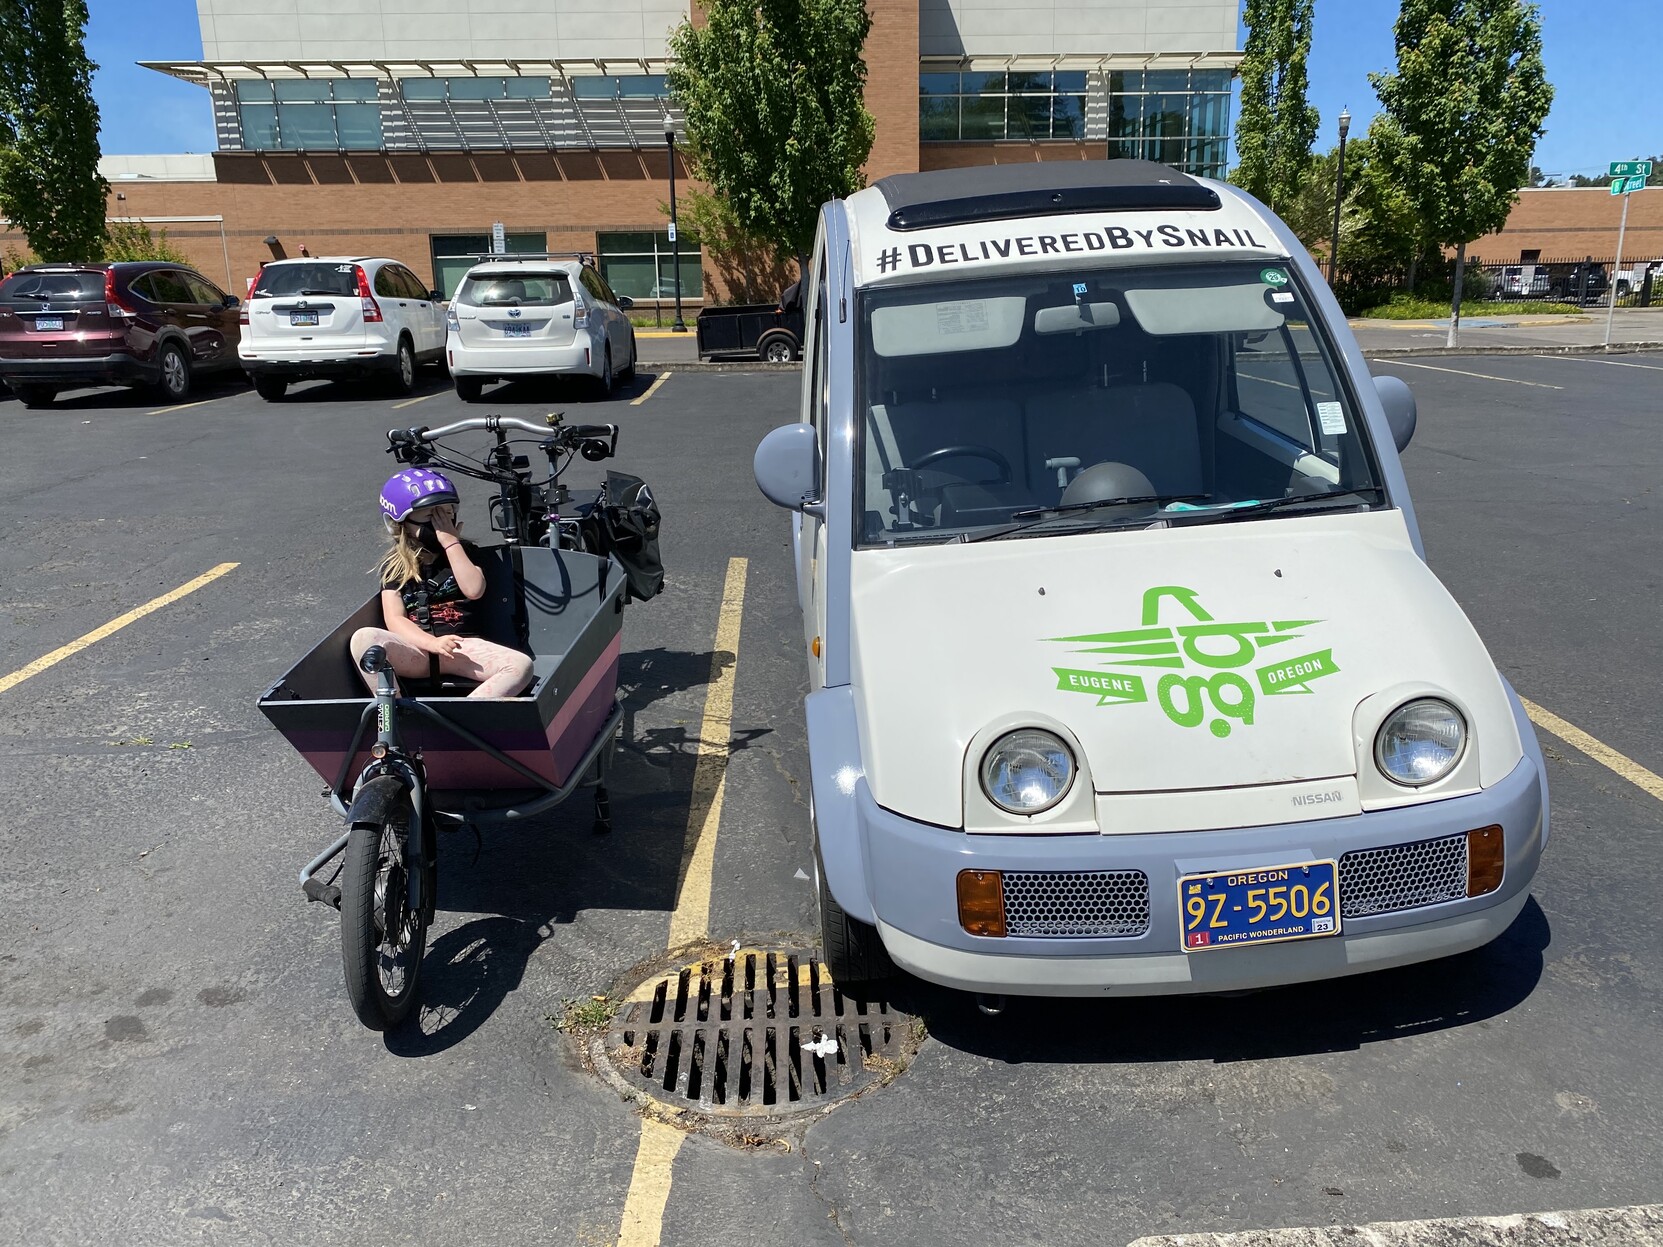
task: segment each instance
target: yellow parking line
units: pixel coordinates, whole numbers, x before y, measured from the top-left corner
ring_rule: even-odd
[[[733,691],[748,563],[743,557],[729,560],[713,655],[703,720],[700,729],[687,830],[691,843],[670,924],[667,946],[672,949],[707,937],[714,848],[723,798],[731,732]]]
[[[734,556],[728,563],[699,736],[686,838],[691,841],[670,922],[668,949],[707,937],[715,844],[725,789],[725,773],[730,750],[733,696],[748,560]],[[680,1129],[643,1116],[639,1145],[621,1218],[617,1247],[659,1247],[663,1214],[671,1186],[673,1163],[685,1136]]]
[[[1383,365],[1416,368],[1533,387],[1555,390],[1563,390],[1561,386],[1493,375],[1415,363],[1398,359],[1382,359],[1374,362]]]
[[[393,405],[392,410],[397,410],[402,409],[441,395],[451,391],[441,390],[433,393],[421,396],[398,403]]]
[[[238,396],[234,394],[215,396],[217,397],[186,403],[150,411],[144,414],[151,415],[160,415],[209,404]]]
[[[1521,698],[1522,705],[1533,722],[1660,801],[1663,801],[1663,778],[1578,728],[1532,702]]]
[[[0,678],[0,694],[147,615],[182,598],[235,569],[239,563],[227,562],[218,565],[187,583],[136,608],[5,676]]]
[[[660,374],[648,388],[645,392],[631,402],[631,405],[640,405],[649,399],[673,374],[667,371]]]

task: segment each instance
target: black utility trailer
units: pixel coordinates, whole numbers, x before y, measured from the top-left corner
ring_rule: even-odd
[[[780,364],[800,358],[804,329],[804,318],[799,283],[795,283],[783,292],[778,303],[704,307],[696,318],[697,349],[701,361],[730,355],[752,357]]]

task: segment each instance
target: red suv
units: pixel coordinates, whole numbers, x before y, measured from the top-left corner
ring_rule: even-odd
[[[48,406],[61,390],[102,385],[154,386],[165,401],[182,402],[199,374],[240,371],[238,302],[195,271],[176,264],[153,262],[118,262],[90,264],[45,264],[20,268],[0,281],[0,377],[26,407]]]

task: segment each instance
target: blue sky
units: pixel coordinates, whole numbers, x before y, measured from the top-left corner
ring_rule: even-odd
[[[1557,95],[1535,163],[1550,174],[1602,173],[1608,160],[1663,153],[1663,78],[1656,69],[1663,46],[1663,0],[1538,0],[1544,27],[1544,56]],[[103,119],[103,148],[109,154],[151,154],[212,151],[214,138],[207,91],[135,66],[137,60],[196,60],[202,56],[194,0],[90,0],[89,52],[101,66],[93,82]],[[1394,60],[1393,28],[1399,0],[1317,0],[1310,69],[1311,99],[1322,115],[1318,146],[1325,148],[1336,142],[1338,113],[1347,106],[1354,117],[1352,134],[1361,134],[1378,107],[1367,74],[1390,68]]]

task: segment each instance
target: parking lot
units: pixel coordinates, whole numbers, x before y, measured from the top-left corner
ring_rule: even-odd
[[[1404,460],[1429,558],[1521,695],[1540,710],[1553,799],[1551,838],[1531,902],[1493,946],[1441,963],[1237,998],[1024,1002],[988,1019],[964,996],[903,982],[893,998],[928,1031],[915,1059],[893,1082],[783,1136],[746,1146],[649,1122],[590,1070],[567,1023],[576,1004],[629,989],[681,931],[772,947],[812,947],[817,938],[806,801],[801,644],[786,516],[756,493],[750,455],[763,433],[795,417],[799,375],[650,369],[605,402],[580,388],[506,387],[467,407],[433,379],[410,399],[320,383],[270,405],[239,384],[205,389],[181,407],[114,391],[68,393],[48,412],[0,396],[0,748],[0,888],[0,1243],[277,1243],[1120,1244],[1151,1235],[1617,1206],[1663,1201],[1663,934],[1655,920],[1663,854],[1663,739],[1655,706],[1663,649],[1656,616],[1663,564],[1663,354],[1378,360],[1415,389],[1421,423]],[[374,590],[386,429],[497,411],[536,418],[551,410],[622,425],[617,466],[650,481],[664,514],[665,594],[625,611],[622,677],[628,719],[613,784],[614,831],[596,837],[584,801],[514,828],[446,838],[419,1024],[382,1037],[359,1028],[343,996],[336,915],[301,896],[295,874],[338,830],[315,775],[254,708],[259,693]],[[484,487],[463,488],[468,535],[487,533]]]

